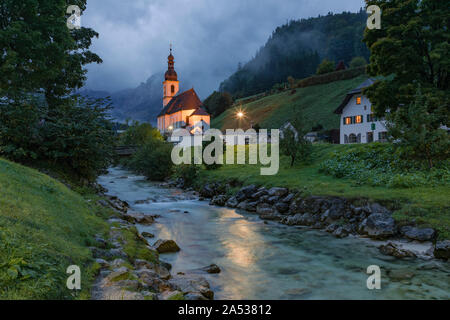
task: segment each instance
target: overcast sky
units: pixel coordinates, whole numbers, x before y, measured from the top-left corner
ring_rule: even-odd
[[[94,41],[92,49],[103,58],[103,64],[89,66],[88,80],[86,87],[90,89],[114,91],[134,87],[147,80],[152,74],[166,70],[169,44],[173,44],[175,67],[181,81],[188,78],[202,99],[219,87],[219,83],[235,71],[239,62],[246,63],[266,41],[274,29],[290,20],[325,15],[330,11],[337,13],[344,11],[356,12],[365,5],[363,0],[88,0],[87,8],[82,17],[81,25],[95,29],[101,36]]]

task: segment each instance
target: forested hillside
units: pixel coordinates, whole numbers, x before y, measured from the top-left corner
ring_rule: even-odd
[[[367,19],[367,14],[362,10],[357,13],[346,12],[339,14],[330,14],[313,18],[291,21],[275,30],[265,45],[258,51],[253,59],[244,65],[239,65],[237,71],[220,85],[220,91],[228,91],[236,97],[242,97],[265,91],[272,88],[274,84],[286,81],[287,77],[291,76],[297,79],[305,78],[315,73],[322,59],[326,58],[337,63],[341,61],[348,65],[354,57],[361,56],[368,60],[370,52],[362,41],[363,33]]]

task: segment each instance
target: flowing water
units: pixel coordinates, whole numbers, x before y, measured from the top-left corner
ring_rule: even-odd
[[[207,202],[187,199],[181,191],[161,188],[141,177],[113,167],[108,174],[99,178],[99,183],[109,190],[108,194],[117,196],[130,204],[132,211],[161,215],[153,226],[138,226],[139,230],[155,234],[155,239],[149,239],[151,244],[158,239],[174,239],[182,249],[179,253],[161,255],[161,259],[172,264],[172,274],[203,267],[215,263],[223,270],[220,274],[213,275],[205,274],[205,278],[209,281],[217,299],[450,299],[450,263],[433,260],[401,260],[380,254],[375,243],[367,239],[353,238],[338,239],[322,231],[286,226],[276,223],[262,221],[256,215],[231,209],[209,206]],[[371,264],[381,267],[381,290],[368,290],[366,283],[369,276],[366,271]]]

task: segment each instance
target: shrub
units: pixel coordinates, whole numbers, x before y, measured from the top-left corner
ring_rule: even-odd
[[[139,122],[135,121],[120,137],[119,142],[121,145],[132,146],[141,146],[145,144],[149,141],[155,139],[164,140],[160,133],[158,129],[154,128],[150,123],[144,123],[140,124]]]
[[[350,65],[349,63],[350,68],[355,68],[362,67],[367,65],[367,62],[364,57],[358,56],[360,57],[355,57],[351,60]]]
[[[156,139],[152,139],[144,145],[141,149],[137,151],[127,163],[126,166],[127,166],[134,171],[147,177],[149,180],[162,181],[172,174],[173,165],[171,158],[172,144]]]
[[[184,187],[190,187],[194,185],[198,177],[200,169],[200,165],[190,164],[184,164],[176,166],[175,171],[175,177],[183,179],[184,183]]]
[[[343,150],[331,154],[330,158],[321,164],[319,170],[324,173],[328,174],[337,178],[349,178],[355,181],[356,185],[387,186],[393,188],[409,188],[423,186],[448,185],[450,179],[449,164],[447,160],[439,163],[439,167],[428,170],[427,166],[419,161],[415,161],[405,160],[400,157],[400,153],[397,147],[391,144],[386,144],[374,143],[372,144],[349,146],[347,150]]]
[[[326,59],[324,59],[318,67],[317,70],[316,74],[319,75],[330,73],[335,71],[335,63]]]

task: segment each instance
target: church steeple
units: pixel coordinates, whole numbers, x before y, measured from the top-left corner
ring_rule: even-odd
[[[165,80],[177,81],[177,74],[174,68],[174,64],[175,64],[174,60],[174,56],[172,54],[172,44],[170,47],[170,54],[168,57],[168,69],[166,73],[165,74]]]
[[[170,53],[168,57],[168,69],[165,74],[165,81],[163,82],[164,94],[163,103],[163,107],[165,107],[179,91],[179,82],[177,78],[177,74],[174,68],[174,57],[172,53],[172,45],[170,45]]]

